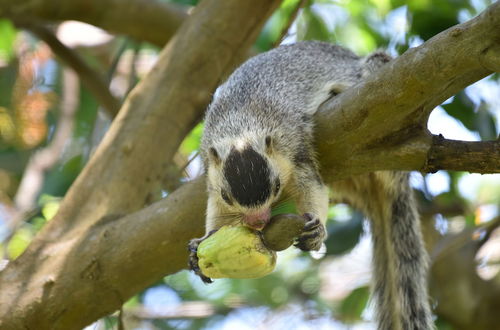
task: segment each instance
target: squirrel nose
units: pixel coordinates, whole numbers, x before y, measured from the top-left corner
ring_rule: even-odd
[[[243,216],[243,221],[244,225],[256,230],[262,230],[270,220],[271,212],[270,208],[266,208],[266,209],[248,213]]]

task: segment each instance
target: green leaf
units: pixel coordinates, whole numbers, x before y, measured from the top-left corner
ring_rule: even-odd
[[[339,313],[340,313],[339,317],[342,321],[347,322],[351,322],[360,321],[362,313],[366,307],[370,294],[370,290],[368,286],[364,286],[354,290],[343,300],[341,304]]]
[[[309,7],[303,9],[302,15],[299,18],[297,29],[297,40],[312,40],[331,41],[331,35],[326,24],[322,18],[317,14]]]
[[[87,88],[81,85],[80,92],[80,102],[78,110],[75,115],[75,126],[73,134],[75,138],[81,138],[86,139],[90,138],[94,128],[95,121],[97,117],[99,104],[91,92],[89,92]]]
[[[68,160],[65,164],[61,165],[50,171],[47,175],[42,189],[42,193],[55,196],[64,196],[67,190],[76,178],[82,169],[84,164],[82,155],[78,155]]]
[[[474,125],[480,136],[482,140],[495,140],[497,136],[497,129],[494,116],[492,114],[487,108],[489,104],[482,102],[478,109],[477,114],[474,119]]]
[[[24,252],[24,251],[30,243],[33,237],[33,234],[28,228],[24,227],[18,230],[14,235],[10,241],[7,247],[8,254],[10,258],[15,259]]]
[[[0,107],[4,107],[12,111],[13,108],[12,99],[14,83],[17,79],[18,71],[18,65],[17,61],[11,61],[8,65],[4,67],[0,66]]]
[[[359,241],[360,237],[363,232],[363,215],[359,212],[354,212],[351,220],[346,222],[333,222],[329,224],[327,229],[328,233],[328,238],[325,242],[327,249],[327,255],[340,255],[345,253],[352,249]]]
[[[60,205],[60,201],[56,200],[46,203],[41,210],[42,214],[47,221],[51,220],[54,217],[58,210]]]
[[[17,31],[9,20],[1,19],[0,22],[0,62],[9,62],[12,58],[14,54],[14,49],[13,47]]]
[[[180,151],[185,155],[189,155],[193,152],[199,149],[201,138],[203,131],[203,127],[204,127],[202,123],[199,124],[195,126],[195,127],[186,138],[185,138],[180,147]]]
[[[472,131],[475,131],[476,125],[475,126],[476,116],[474,110],[474,105],[465,92],[461,91],[457,96],[455,96],[452,102],[448,104],[442,106],[447,113],[449,115],[460,121],[466,128]]]

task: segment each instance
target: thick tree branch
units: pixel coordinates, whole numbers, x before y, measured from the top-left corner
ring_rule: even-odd
[[[131,213],[142,206],[145,196],[177,148],[182,137],[199,117],[220,77],[229,71],[238,57],[234,50],[244,51],[255,36],[255,32],[277,3],[270,4],[266,1],[214,1],[204,0],[164,51],[157,67],[133,91],[96,154],[68,193],[58,214],[39,235],[24,254],[0,273],[0,327],[13,328],[36,324],[37,329],[78,327],[116,309],[126,299],[163,276],[185,268],[187,257],[186,244],[189,239],[202,235],[206,197],[203,180],[189,183],[172,193],[167,198],[144,209],[124,217],[109,214]],[[480,17],[444,32],[418,48],[410,51],[364,83],[343,94],[333,108],[318,115],[318,144],[325,180],[330,181],[367,171],[387,169],[422,169],[426,162],[432,137],[423,133],[423,123],[436,101],[446,99],[465,86],[483,77],[491,71],[482,67],[476,57],[489,52],[498,39],[499,7],[498,3],[493,5]],[[495,63],[496,53],[490,53],[488,63]],[[449,31],[461,29],[458,37]],[[457,47],[465,47],[467,52],[458,51]],[[421,65],[423,70],[414,71]]]
[[[340,179],[356,174],[380,170],[425,170],[428,163],[428,155],[433,144],[432,137],[426,130],[427,118],[432,109],[467,86],[495,71],[500,71],[500,3],[497,2],[477,17],[465,23],[457,25],[437,35],[420,46],[409,50],[405,54],[390,62],[375,74],[371,75],[367,80],[323,105],[317,116],[317,132],[318,150],[323,167],[323,174],[333,179]]]
[[[136,39],[150,42],[162,48],[176,31],[181,24],[187,17],[186,11],[174,4],[157,0],[76,0],[72,1],[58,0],[39,1],[35,0],[0,0],[0,15],[14,19],[40,23],[69,20],[76,20],[88,23],[102,28],[111,32],[128,35]],[[133,22],[133,24],[127,24],[123,22]]]
[[[63,44],[54,34],[51,30],[43,26],[26,22],[21,22],[15,21],[16,25],[30,31],[47,44],[51,49],[63,62],[74,70],[79,76],[83,83],[89,90],[103,107],[111,118],[114,118],[120,109],[120,102],[111,93],[103,77],[101,76],[85,62],[83,58],[77,53]]]
[[[66,329],[79,328],[102,316],[119,308],[126,299],[170,268],[171,263],[177,264],[185,255],[174,256],[178,261],[169,260],[169,252],[155,267],[148,256],[144,260],[135,253],[128,254],[122,249],[107,248],[102,252],[129,256],[127,262],[120,266],[135,268],[138,276],[128,271],[120,273],[133,281],[123,286],[119,275],[112,280],[108,276],[109,265],[93,254],[94,249],[107,246],[101,244],[125,228],[120,220],[116,231],[99,232],[113,222],[116,214],[126,214],[141,208],[172,158],[182,140],[200,118],[222,76],[230,72],[253,43],[267,18],[279,4],[278,0],[206,0],[200,3],[162,52],[154,69],[131,92],[98,149],[68,192],[57,214],[36,237],[23,255],[10,264],[0,274],[0,328],[13,329],[25,328],[48,329]],[[164,241],[164,245],[147,247],[144,243],[151,239],[141,239],[133,233],[155,226],[149,222],[143,227],[134,229],[127,241],[134,249],[147,250],[155,257],[158,249],[168,251],[175,242],[185,242],[195,230],[191,226],[177,225],[181,232],[170,237],[174,242]],[[143,267],[134,264],[140,260],[146,263]],[[186,203],[190,198],[184,196],[181,203]],[[178,219],[183,223],[188,218],[184,216]],[[165,232],[157,231],[160,238]],[[144,269],[153,276],[143,274]],[[97,230],[102,236],[94,236]],[[166,223],[163,217],[159,224]]]

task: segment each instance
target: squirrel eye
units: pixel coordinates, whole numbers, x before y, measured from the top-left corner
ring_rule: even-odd
[[[226,191],[225,190],[221,190],[221,196],[224,201],[228,204],[230,205],[234,205],[233,204]]]
[[[275,196],[279,191],[281,186],[279,178],[277,178],[275,182],[275,187],[274,192]]]

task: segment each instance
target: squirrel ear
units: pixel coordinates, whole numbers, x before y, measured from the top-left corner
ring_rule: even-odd
[[[214,147],[210,147],[209,150],[209,157],[210,161],[214,162],[217,166],[218,165],[222,162],[221,161],[220,157],[218,153]]]
[[[376,71],[381,67],[392,60],[391,56],[386,53],[382,51],[377,51],[373,53],[364,58],[363,59],[363,67],[364,75],[366,76]]]
[[[273,148],[272,144],[272,140],[271,136],[267,135],[269,136],[266,136],[265,140],[266,150],[267,153],[271,153]]]

